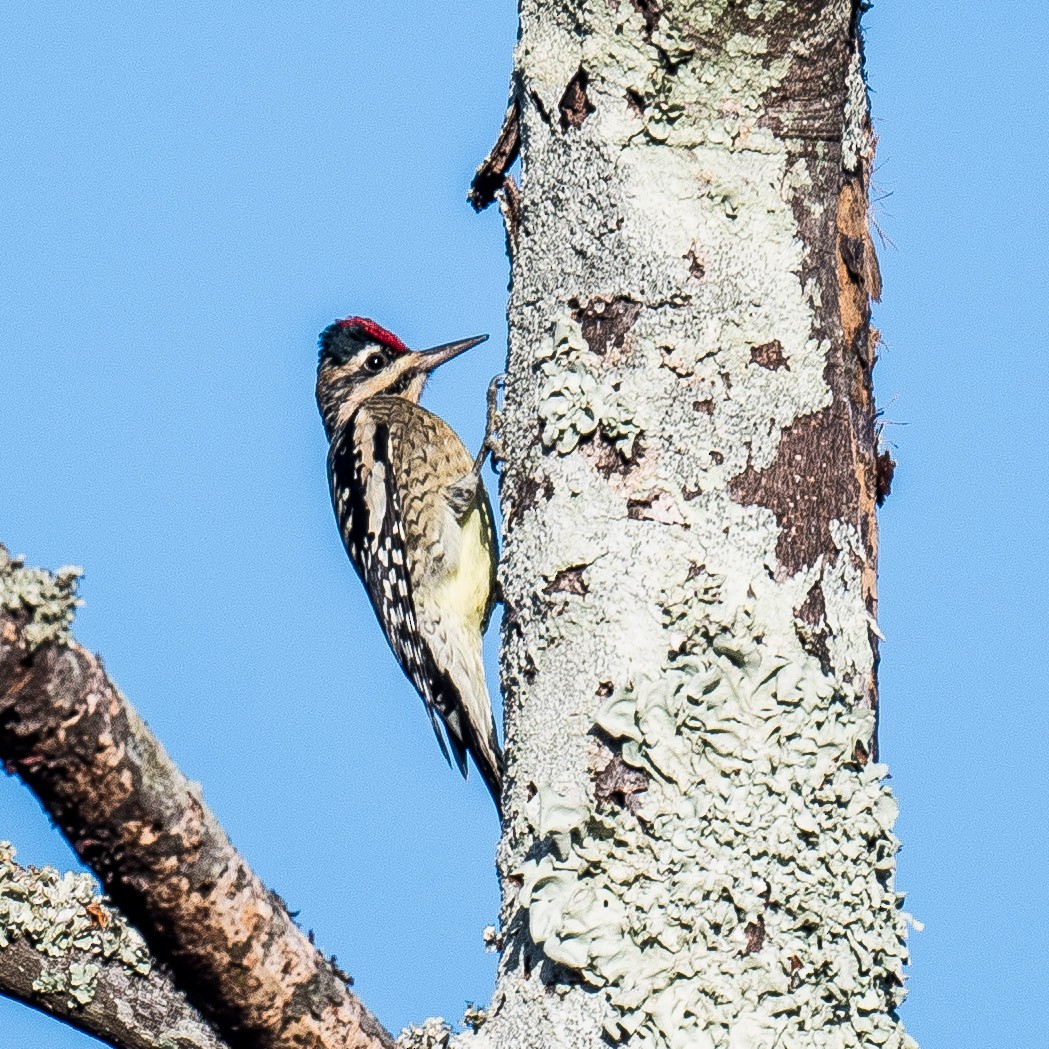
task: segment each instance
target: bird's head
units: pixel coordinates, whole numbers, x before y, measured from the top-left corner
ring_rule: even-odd
[[[441,364],[487,339],[484,335],[444,344],[426,350],[412,351],[400,338],[370,319],[355,316],[334,322],[321,333],[317,383],[317,401],[329,436],[348,421],[364,401],[379,394],[402,396],[417,404],[428,374]]]

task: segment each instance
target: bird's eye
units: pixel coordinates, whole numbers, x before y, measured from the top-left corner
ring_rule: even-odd
[[[384,355],[377,352],[369,354],[365,361],[365,368],[372,373],[376,373],[382,369],[386,362]]]

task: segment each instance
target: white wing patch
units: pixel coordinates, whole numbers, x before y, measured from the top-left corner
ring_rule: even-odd
[[[387,467],[383,462],[374,463],[365,483],[365,503],[368,513],[368,530],[374,537],[379,538],[387,510]],[[377,544],[379,559],[385,568],[389,565],[390,544],[381,542]]]

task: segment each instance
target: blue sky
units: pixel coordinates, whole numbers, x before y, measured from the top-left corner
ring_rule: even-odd
[[[498,829],[482,784],[464,784],[443,766],[421,707],[393,663],[337,540],[324,479],[324,438],[312,399],[316,333],[337,315],[367,313],[418,345],[489,331],[494,338],[435,377],[428,400],[477,446],[484,389],[504,355],[507,266],[497,214],[474,215],[464,201],[471,173],[492,142],[504,109],[516,15],[512,2],[221,5],[161,0],[149,5],[20,4],[8,11],[0,64],[0,117],[8,141],[0,156],[0,361],[0,540],[38,564],[86,566],[77,637],[97,652],[188,775],[197,780],[237,845],[355,979],[361,995],[391,1029],[435,1013],[458,1019],[467,1000],[488,1001],[495,968],[479,937],[499,908],[492,858]],[[1043,50],[1049,14],[1023,3],[883,3],[865,19],[880,145],[875,191],[886,296],[875,318],[885,337],[876,385],[900,468],[882,517],[883,749],[902,803],[899,884],[927,931],[914,937],[907,1023],[924,1046],[1008,1047],[1049,1042],[1046,808],[1049,802],[1044,685],[1049,534],[1046,189],[1049,111]],[[15,779],[0,779],[0,836],[14,839],[23,862],[71,866],[71,855]],[[79,1049],[96,1043],[22,1007],[0,1000],[2,1045]]]

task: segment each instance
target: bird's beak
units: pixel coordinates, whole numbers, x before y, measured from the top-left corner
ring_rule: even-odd
[[[420,372],[427,373],[471,348],[487,340],[489,336],[486,334],[444,344],[414,353],[415,361],[415,369]]]

